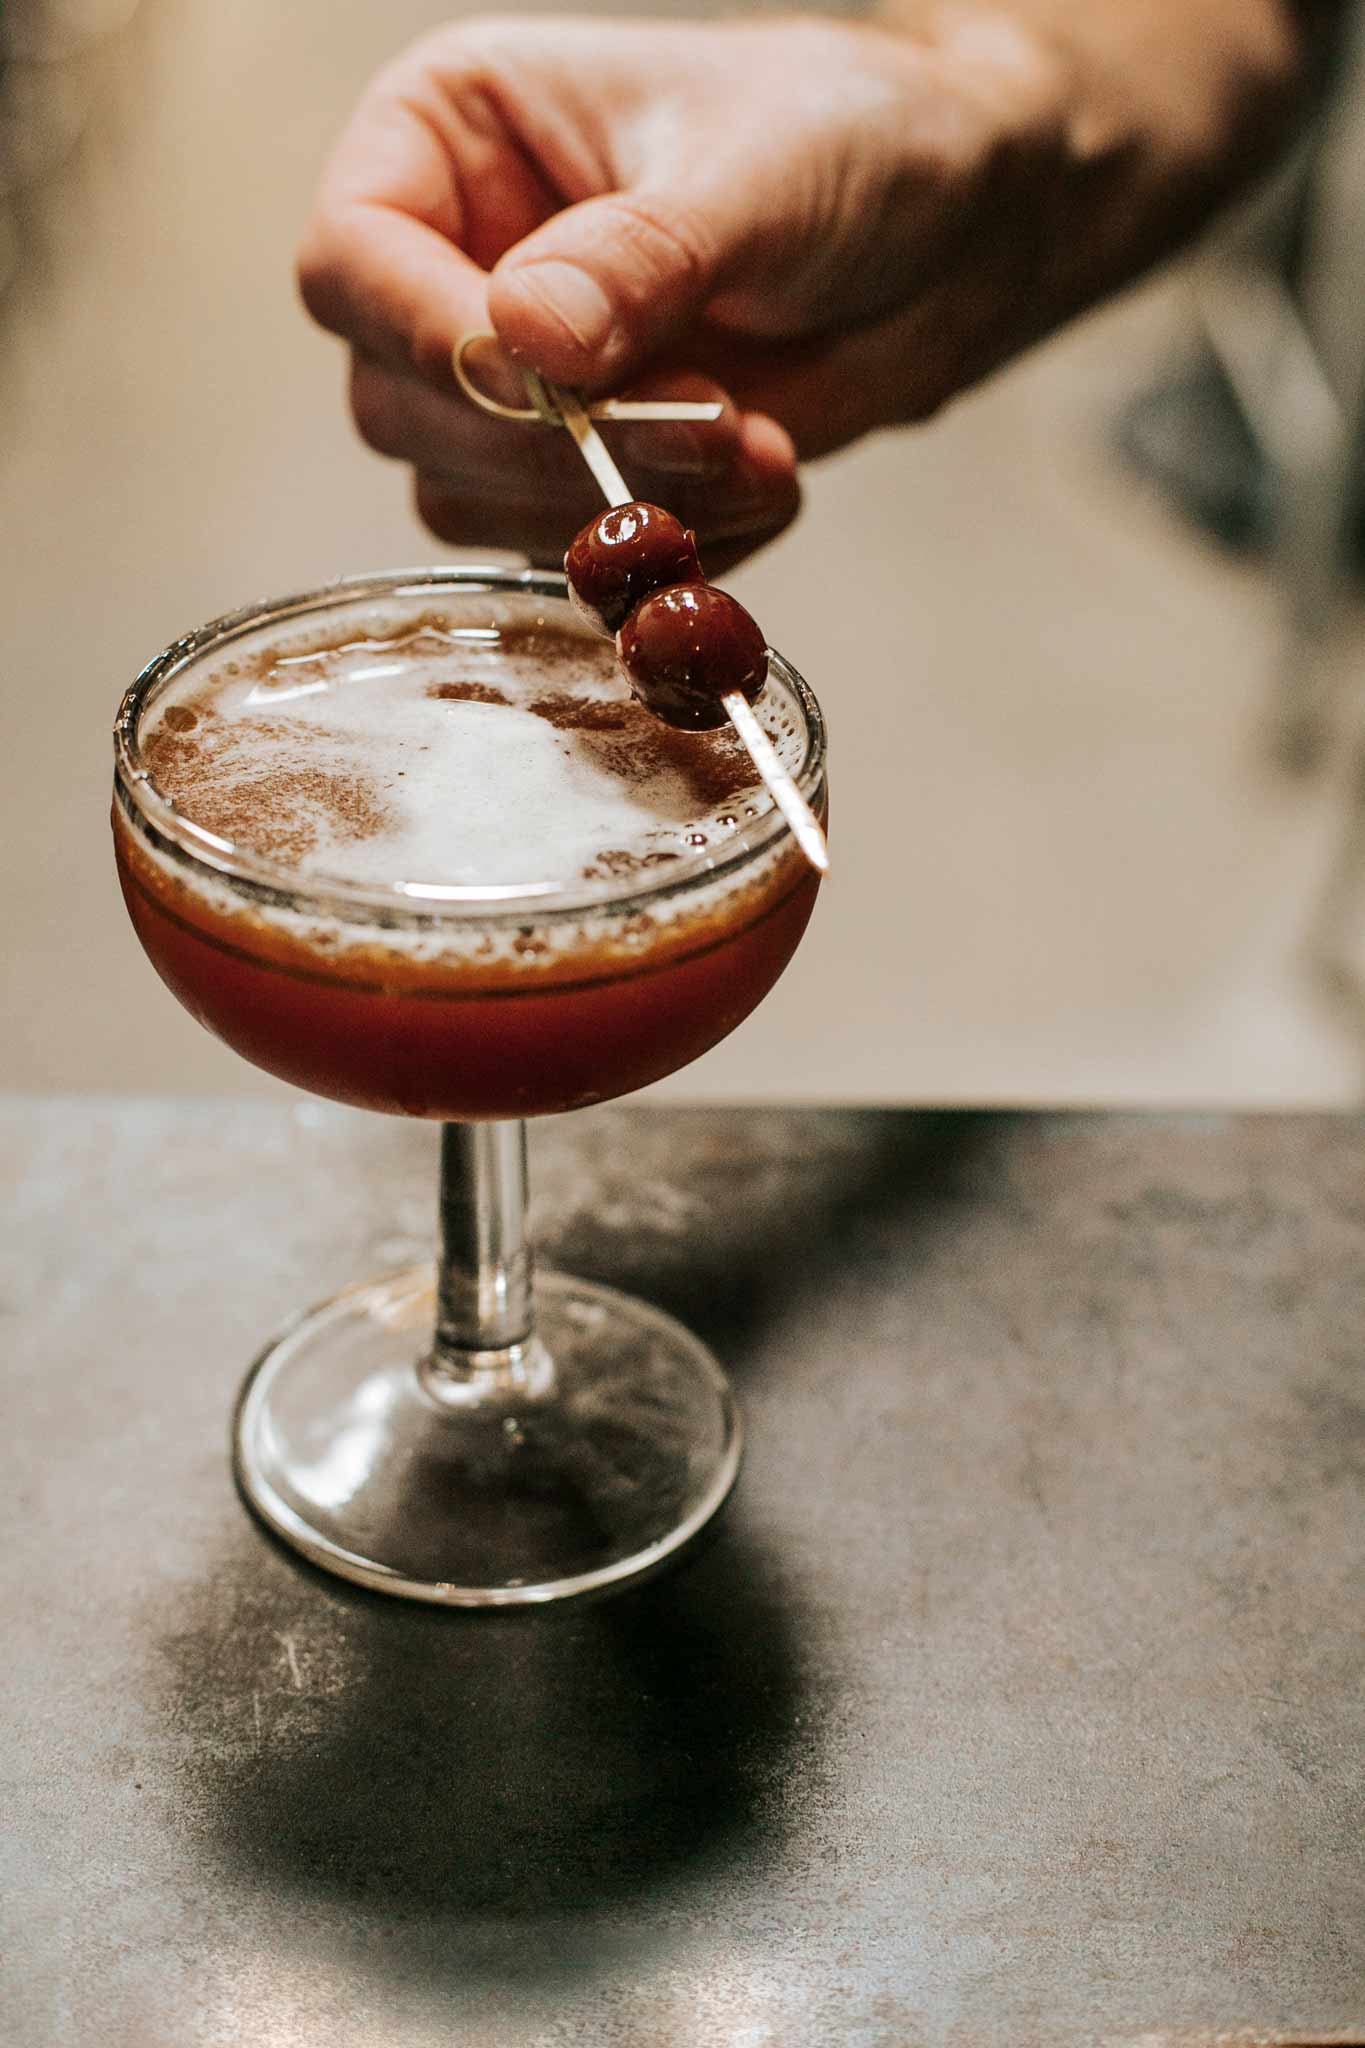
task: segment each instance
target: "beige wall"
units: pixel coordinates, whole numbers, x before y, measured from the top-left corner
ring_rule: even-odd
[[[1280,783],[1262,760],[1261,722],[1277,631],[1273,597],[1258,575],[1192,540],[1107,458],[1106,422],[1188,324],[1178,281],[1107,314],[918,434],[890,437],[814,472],[804,522],[735,584],[824,697],[834,731],[837,871],[802,955],[758,1019],[673,1086],[682,1094],[912,1100],[1333,1101],[1355,1099],[1360,1063],[1354,1035],[1320,1007],[1299,959],[1300,936],[1340,825],[1334,782]],[[374,63],[445,10],[416,1],[150,0],[97,60],[91,116],[76,157],[26,205],[15,277],[0,304],[0,528],[4,535],[3,787],[15,885],[7,895],[5,1071],[16,1086],[254,1090],[272,1086],[193,1028],[155,982],[125,927],[107,856],[108,727],[121,688],[147,656],[178,631],[251,596],[439,553],[408,513],[404,477],[360,449],[343,418],[339,353],[297,311],[290,283],[290,250],[326,143]]]

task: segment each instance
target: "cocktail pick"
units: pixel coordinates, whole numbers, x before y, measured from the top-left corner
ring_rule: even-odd
[[[533,371],[523,372],[534,406],[526,409],[506,407],[480,390],[469,376],[464,359],[471,344],[496,337],[474,332],[463,337],[453,352],[454,372],[463,392],[476,404],[496,416],[520,421],[539,420],[566,428],[610,506],[634,503],[635,497],[596,429],[593,419],[636,420],[715,420],[721,413],[720,405],[695,402],[602,400],[588,406],[572,390],[552,384]],[[720,700],[749,756],[810,865],[821,874],[828,873],[830,864],[826,834],[743,694],[736,690],[725,693]]]
[[[521,370],[533,402],[529,407],[507,406],[480,387],[472,376],[466,358],[477,344],[497,344],[493,331],[477,330],[465,334],[455,346],[452,357],[454,373],[462,391],[470,401],[494,417],[519,423],[537,423],[557,427],[564,424],[549,396],[549,389],[533,370]],[[633,422],[648,421],[710,422],[720,418],[723,408],[719,402],[671,400],[632,400],[608,397],[593,402],[586,410],[592,419]]]

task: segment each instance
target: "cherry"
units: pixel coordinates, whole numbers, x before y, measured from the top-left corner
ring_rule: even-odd
[[[637,605],[618,632],[616,645],[633,694],[646,708],[672,726],[696,731],[722,727],[727,716],[720,698],[737,689],[751,702],[762,692],[768,674],[765,638],[750,614],[732,596],[703,582],[686,582],[656,591]]]
[[[574,610],[595,630],[609,636],[622,626],[634,606],[653,592],[670,585],[703,578],[694,536],[672,513],[648,503],[637,501],[607,509],[582,529],[570,545],[563,562]]]

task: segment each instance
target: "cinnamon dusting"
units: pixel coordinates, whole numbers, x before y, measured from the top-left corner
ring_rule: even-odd
[[[246,850],[272,860],[297,862],[314,852],[322,839],[340,826],[353,840],[374,838],[389,828],[391,818],[372,777],[343,765],[260,765],[257,742],[261,736],[289,738],[291,729],[281,720],[255,719],[249,733],[240,734],[210,706],[201,706],[197,714],[173,720],[170,706],[159,729],[144,744],[144,759],[159,790],[195,823]]]
[[[505,693],[495,687],[472,680],[444,681],[429,685],[426,692],[427,698],[446,701],[465,701],[506,706],[510,701]]]

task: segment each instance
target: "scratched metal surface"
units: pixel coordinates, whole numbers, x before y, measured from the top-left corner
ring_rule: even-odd
[[[731,1362],[752,1426],[749,1463],[728,1525],[684,1570],[600,1606],[497,1618],[424,1612],[339,1589],[272,1547],[240,1511],[226,1475],[226,1415],[239,1373],[263,1336],[302,1301],[426,1248],[434,1193],[434,1134],[321,1108],[92,1102],[7,1107],[2,1155],[14,1189],[4,1241],[5,1963],[0,2036],[16,2044],[358,2048],[581,2043],[676,2048],[1062,2043],[1359,2026],[1365,2019],[1365,1257],[1365,1129],[1357,1121],[606,1112],[545,1125],[534,1138],[541,1230],[560,1259],[642,1290],[699,1326]]]

